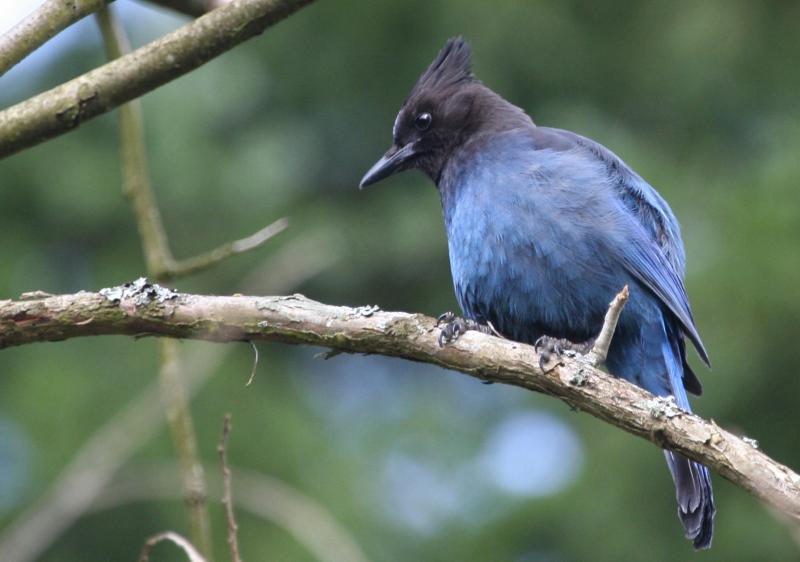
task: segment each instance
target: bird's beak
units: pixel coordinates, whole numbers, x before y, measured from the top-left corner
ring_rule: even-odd
[[[412,142],[401,147],[393,146],[369,169],[362,179],[359,185],[360,189],[377,182],[403,169],[405,164],[416,154],[414,143]]]

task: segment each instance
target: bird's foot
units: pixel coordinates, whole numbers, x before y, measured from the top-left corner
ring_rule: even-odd
[[[453,312],[447,312],[440,315],[437,320],[437,326],[442,326],[439,334],[438,341],[439,346],[442,347],[457,340],[460,336],[468,331],[478,331],[486,334],[495,335],[495,331],[488,325],[481,324],[474,320],[457,317]]]
[[[584,355],[590,351],[593,347],[595,342],[595,337],[584,342],[576,343],[570,341],[566,339],[560,339],[545,335],[538,338],[534,344],[535,350],[540,353],[539,366],[545,372],[547,366],[555,359],[559,358],[566,352],[573,352]]]

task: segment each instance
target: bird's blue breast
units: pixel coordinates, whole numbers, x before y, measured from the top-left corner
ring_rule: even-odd
[[[513,339],[530,342],[544,334],[581,341],[596,335],[609,301],[625,284],[632,284],[629,275],[609,261],[603,250],[608,237],[624,236],[625,221],[619,221],[622,207],[600,166],[572,153],[537,149],[525,135],[508,134],[474,147],[467,146],[454,160],[456,173],[445,174],[439,187],[444,210],[452,275],[458,301],[465,315],[481,322],[489,321],[503,334]]]

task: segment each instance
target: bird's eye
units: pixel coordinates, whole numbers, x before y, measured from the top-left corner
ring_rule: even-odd
[[[430,128],[432,120],[431,114],[427,112],[423,112],[416,116],[414,124],[417,130],[421,131],[425,131]]]

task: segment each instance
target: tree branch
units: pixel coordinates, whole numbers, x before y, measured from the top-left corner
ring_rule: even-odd
[[[530,346],[470,331],[448,347],[438,346],[436,320],[422,315],[380,311],[373,307],[350,308],[322,304],[298,295],[282,297],[208,296],[181,294],[141,281],[135,284],[105,289],[99,293],[81,293],[20,301],[0,301],[0,348],[42,341],[55,341],[88,335],[152,335],[213,341],[264,340],[324,346],[344,352],[381,354],[435,364],[485,380],[510,384],[558,397],[572,407],[587,412],[623,430],[679,452],[706,465],[800,524],[800,477],[737,436],[700,417],[677,408],[672,400],[657,398],[640,388],[595,369],[586,358],[567,358],[546,373],[539,368],[539,354]]]
[[[189,406],[189,399],[184,368],[181,360],[177,340],[163,339],[161,343],[161,355],[159,377],[163,407],[182,471],[182,489],[189,522],[190,536],[195,545],[211,562],[213,553],[211,527],[207,503],[207,487],[204,469],[200,459],[196,434]]]
[[[224,508],[227,525],[227,538],[231,555],[231,562],[242,562],[239,551],[238,540],[238,527],[235,516],[233,503],[232,482],[231,472],[227,458],[227,445],[229,438],[231,427],[231,414],[226,414],[223,421],[223,429],[222,436],[218,445],[217,450],[220,457],[223,484],[222,503]]]
[[[210,521],[206,501],[206,483],[202,465],[199,459],[197,441],[187,395],[177,341],[164,339],[160,341],[161,354],[160,379],[165,412],[183,472],[183,489],[189,519],[191,540],[210,560],[212,556]],[[157,278],[176,267],[152,188],[146,156],[142,111],[138,100],[133,100],[119,107],[119,124],[123,191],[130,201],[139,231],[148,273]],[[109,7],[103,7],[97,16],[108,58],[117,59],[130,51],[129,40]]]
[[[51,38],[75,22],[98,10],[112,0],[47,0],[0,38],[0,77],[10,69]]]
[[[167,271],[174,267],[175,261],[170,250],[164,226],[151,184],[144,138],[144,126],[140,100],[133,100],[121,105],[118,110],[122,183],[122,191],[129,202],[137,224],[148,274],[158,280],[162,272]],[[109,7],[98,12],[97,18],[108,60],[119,59],[130,51],[130,44],[127,36]]]
[[[142,111],[138,99],[119,106],[119,121],[123,193],[129,201],[137,223],[148,274],[157,280],[164,281],[186,276],[211,267],[232,256],[250,251],[261,246],[289,225],[285,218],[279,219],[247,237],[227,243],[202,254],[179,261],[172,254],[161,215],[152,186],[147,161]],[[126,35],[109,8],[98,11],[97,19],[104,41],[108,58],[112,60],[121,58],[130,51],[129,43]]]
[[[137,50],[57,87],[0,112],[0,158],[4,157],[64,133],[92,118],[108,111],[198,67],[242,42],[262,32],[267,28],[308,4],[314,0],[234,0],[189,23],[175,31]]]
[[[209,268],[232,256],[248,252],[262,246],[273,237],[287,228],[289,223],[286,218],[281,218],[261,229],[253,234],[241,239],[226,243],[209,251],[196,256],[173,262],[169,268],[161,271],[155,276],[160,280],[169,280],[193,274]]]

